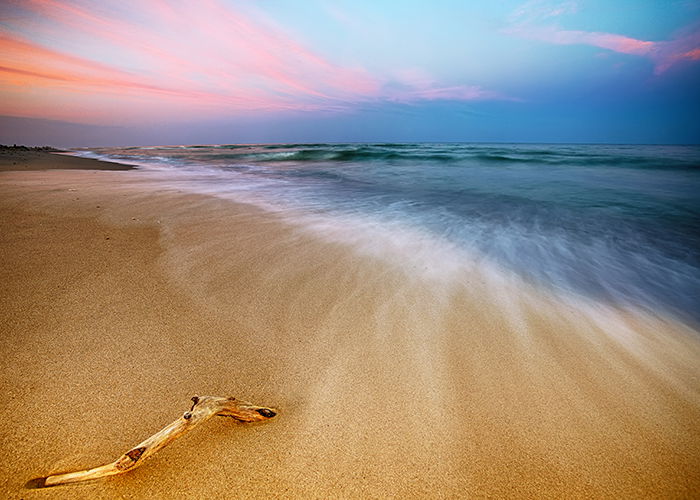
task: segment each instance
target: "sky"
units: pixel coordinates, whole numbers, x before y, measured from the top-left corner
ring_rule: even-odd
[[[465,142],[700,143],[700,0],[173,0],[1,0],[0,5],[0,143],[47,144],[59,146],[93,146],[291,142]]]

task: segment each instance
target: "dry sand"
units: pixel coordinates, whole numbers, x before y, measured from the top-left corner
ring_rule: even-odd
[[[325,242],[257,209],[221,200],[160,189],[141,178],[141,172],[48,171],[0,173],[1,305],[0,339],[2,404],[0,494],[10,498],[379,498],[394,497],[633,498],[691,498],[700,492],[700,343],[698,333],[675,323],[636,312],[615,312],[593,304],[572,306],[516,283],[504,282],[494,287],[476,273],[468,286],[444,286],[417,275],[400,263],[360,254],[339,243]],[[32,477],[107,463],[181,414],[194,394],[231,395],[281,410],[269,423],[249,426],[218,418],[177,441],[134,472],[96,482],[39,490],[22,489]]]

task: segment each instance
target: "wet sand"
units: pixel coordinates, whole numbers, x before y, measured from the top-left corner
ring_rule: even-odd
[[[0,329],[1,380],[4,398],[0,444],[7,458],[0,465],[0,493],[8,498],[216,498],[225,496],[302,498],[471,497],[552,498],[612,497],[689,498],[700,492],[700,341],[697,332],[668,320],[591,304],[560,301],[507,276],[500,278],[478,273],[460,286],[427,279],[400,261],[359,253],[341,243],[322,240],[254,207],[159,188],[137,172],[49,171],[0,173],[1,296],[3,319]],[[260,425],[237,424],[229,419],[215,419],[175,442],[134,472],[104,480],[43,490],[23,490],[23,483],[36,476],[106,464],[186,411],[192,395],[229,395],[281,410],[275,419]]]
[[[52,153],[34,150],[25,151],[11,148],[2,148],[0,151],[0,172],[7,171],[23,171],[46,170],[62,169],[73,170],[131,170],[134,168],[127,165],[111,162],[72,156],[59,153]]]

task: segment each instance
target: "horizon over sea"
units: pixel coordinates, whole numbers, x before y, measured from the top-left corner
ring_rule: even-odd
[[[655,315],[669,315],[697,329],[700,319],[700,145],[529,144],[495,143],[391,143],[303,144],[297,143],[166,146],[73,149],[73,154],[135,165],[159,182],[190,192],[209,194],[259,206],[326,237],[351,244],[368,253],[401,262],[436,282],[453,283],[466,261],[492,267],[557,294],[575,296],[618,307],[635,307]]]

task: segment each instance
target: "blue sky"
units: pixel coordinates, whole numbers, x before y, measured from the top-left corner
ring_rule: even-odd
[[[670,143],[698,143],[700,133],[700,0],[587,0],[459,1],[203,0],[196,2],[153,0],[90,1],[24,0],[0,4],[0,142],[49,143],[64,146],[240,142],[453,141]]]

